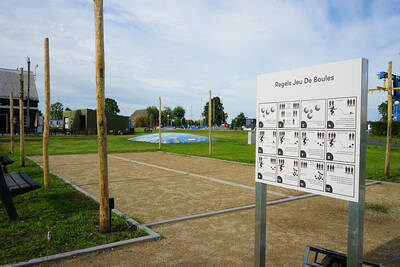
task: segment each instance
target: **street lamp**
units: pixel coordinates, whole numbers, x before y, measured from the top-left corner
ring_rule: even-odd
[[[396,121],[399,120],[398,115],[398,106],[400,102],[397,100],[393,103],[395,103],[395,111],[396,115],[395,118],[396,116]]]
[[[36,80],[36,74],[37,68],[40,66],[37,64],[36,63],[35,68],[34,80]]]

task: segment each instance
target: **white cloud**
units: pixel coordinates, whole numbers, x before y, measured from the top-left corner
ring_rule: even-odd
[[[162,97],[163,105],[173,107],[179,105],[184,107],[189,118],[191,105],[194,119],[200,117],[201,106],[208,100],[208,90],[221,97],[230,120],[242,111],[249,116],[255,116],[256,75],[261,73],[277,71],[359,57],[370,58],[370,88],[380,84],[374,73],[387,69],[387,60],[394,60],[394,73],[400,73],[400,67],[395,63],[399,59],[400,45],[394,32],[400,25],[400,16],[395,2],[365,1],[339,1],[334,3],[321,1],[152,1],[105,0],[106,97],[116,98],[122,113],[129,116],[135,109],[157,104],[158,95]],[[52,102],[59,101],[72,108],[95,107],[94,42],[94,29],[92,1],[77,0],[41,1],[1,1],[0,6],[0,56],[3,67],[25,66],[26,55],[30,55],[33,63],[41,65],[38,71],[37,81],[39,95],[43,97],[43,37],[50,36]],[[385,97],[374,93],[369,99],[369,119],[377,119],[376,107]]]

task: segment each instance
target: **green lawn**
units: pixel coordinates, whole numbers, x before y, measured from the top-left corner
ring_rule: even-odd
[[[213,152],[212,157],[217,158],[235,161],[251,163],[255,163],[255,145],[247,145],[247,131],[214,131],[211,135],[219,141],[213,143]],[[97,153],[97,136],[69,136],[51,137],[49,144],[49,154],[55,154],[86,153]],[[115,152],[154,151],[158,151],[158,144],[153,144],[141,142],[136,142],[126,141],[133,135],[125,136],[108,135],[108,152]],[[384,163],[385,147],[368,145],[367,148],[367,178],[372,179],[381,180],[384,175]],[[202,142],[200,143],[172,144],[162,144],[162,151],[184,154],[208,157],[208,142]],[[400,182],[400,148],[391,148],[391,175],[396,181]],[[42,154],[42,148],[41,137],[26,137],[26,143],[25,150],[27,155]],[[208,131],[202,130],[177,130],[181,132],[191,133],[206,136],[208,136]],[[8,143],[1,142],[0,149],[9,150]],[[134,136],[144,134],[140,128]],[[1,137],[0,142],[8,140],[6,137]]]
[[[105,235],[98,233],[98,204],[75,190],[69,185],[53,176],[51,186],[18,196],[14,199],[21,218],[18,222],[8,223],[4,207],[0,208],[0,257],[0,264],[14,262],[56,253],[134,237],[144,234],[143,232],[127,231],[117,231],[125,224],[122,218],[114,216],[113,223],[114,233]],[[212,157],[240,162],[255,163],[255,145],[247,145],[247,131],[215,131],[212,137],[219,140],[213,143],[213,152]],[[97,153],[97,136],[51,136],[49,144],[49,154],[92,153]],[[127,140],[131,136],[122,136],[108,135],[108,152],[158,151],[158,145],[140,142],[132,142]],[[385,147],[368,145],[367,150],[367,178],[381,180],[383,176]],[[200,143],[174,144],[162,144],[162,151],[208,157],[208,142]],[[26,155],[42,154],[42,137],[26,137],[25,150]],[[400,183],[400,148],[391,148],[391,174],[394,180]],[[42,170],[31,161],[26,159],[26,167],[22,169],[38,182],[43,184]],[[0,154],[7,154],[9,150],[8,137],[0,137]],[[181,132],[185,132],[208,136],[208,131],[198,130],[177,130]],[[18,153],[12,156],[17,161],[9,171],[22,171],[18,166]],[[47,237],[48,230],[52,232],[52,239],[48,242]],[[15,151],[18,151],[18,139],[15,146]],[[135,136],[143,134],[140,130]]]
[[[13,199],[20,219],[14,222],[9,222],[7,214],[2,203],[0,205],[0,265],[17,262],[68,251],[85,248],[146,235],[147,233],[142,230],[137,230],[129,224],[125,218],[113,214],[112,221],[112,233],[102,234],[98,232],[99,212],[99,207],[98,203],[74,189],[71,185],[67,184],[55,176],[51,174],[51,185],[47,188],[41,188],[18,196]],[[19,155],[17,153],[10,158],[17,161],[8,167],[8,171],[25,171],[35,180],[43,185],[43,170],[32,161],[27,159],[24,168],[19,168]],[[50,230],[51,239],[47,238]]]

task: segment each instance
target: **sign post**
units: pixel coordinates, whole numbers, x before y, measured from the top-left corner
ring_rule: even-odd
[[[259,75],[257,89],[257,136],[256,171],[255,175],[256,185],[256,208],[255,266],[265,266],[265,222],[266,218],[265,203],[265,187],[261,190],[261,184],[269,184],[349,201],[348,254],[348,266],[356,266],[362,258],[362,251],[365,187],[366,124],[367,104],[367,86],[368,62],[365,58],[346,61],[269,74]]]

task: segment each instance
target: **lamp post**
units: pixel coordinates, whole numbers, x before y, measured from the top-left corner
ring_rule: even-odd
[[[395,118],[397,118],[394,120],[398,121],[399,120],[398,115],[398,106],[400,102],[397,100],[394,102],[395,106],[395,116],[396,114]]]
[[[27,113],[26,117],[27,123],[26,127],[29,134],[30,128],[30,66],[31,62],[29,57],[27,57],[28,71],[27,91]]]
[[[37,69],[39,66],[40,65],[36,64],[35,67],[34,80],[36,80],[36,73]]]

